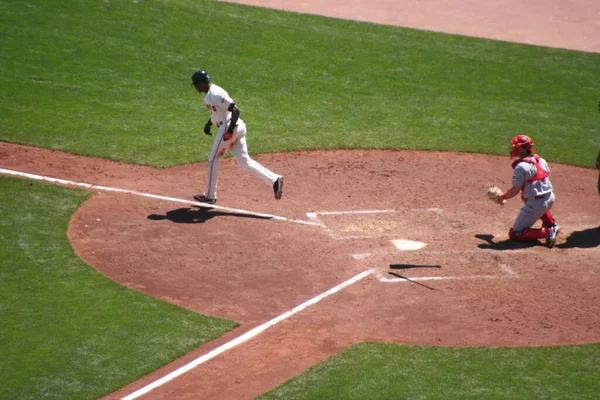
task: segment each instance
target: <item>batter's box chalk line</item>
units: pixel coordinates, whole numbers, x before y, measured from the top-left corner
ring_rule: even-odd
[[[416,208],[418,209],[398,210],[387,209],[379,210],[363,210],[341,211],[333,211],[307,212],[306,214],[310,221],[322,227],[330,237],[337,239],[357,239],[383,237],[389,236],[389,234],[341,234],[326,223],[323,217],[330,216],[356,215],[375,214],[386,214],[406,212],[427,212],[439,215],[444,215],[443,209],[437,208]]]
[[[390,278],[384,275],[381,271],[371,268],[372,273],[380,282],[389,283],[395,283],[415,281],[425,281],[448,280],[461,280],[484,279],[502,279],[515,278],[520,275],[506,264],[498,264],[500,274],[480,275],[452,276],[441,276],[419,277],[402,278],[398,277],[394,278]]]
[[[250,215],[269,219],[282,221],[306,225],[321,226],[317,222],[300,220],[276,215],[256,212],[240,209],[207,204],[188,200],[165,196],[125,189],[98,185],[45,176],[0,168],[0,173],[3,174],[63,185],[67,186],[78,187],[92,190],[130,194],[132,195],[172,202],[188,204],[201,207],[219,210],[240,214]]]

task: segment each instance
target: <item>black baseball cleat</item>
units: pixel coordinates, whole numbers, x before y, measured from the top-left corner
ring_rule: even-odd
[[[547,226],[548,232],[548,234],[546,240],[546,247],[551,248],[555,245],[558,233],[559,233],[559,227],[555,224],[548,227]]]
[[[283,177],[281,176],[277,178],[273,185],[274,195],[275,193],[275,199],[277,200],[281,199],[283,191]]]
[[[214,204],[218,201],[216,199],[212,199],[208,198],[203,194],[198,194],[193,196],[194,200],[195,200],[198,202],[210,204]]]

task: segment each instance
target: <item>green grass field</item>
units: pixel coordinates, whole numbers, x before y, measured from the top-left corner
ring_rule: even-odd
[[[66,234],[67,224],[73,212],[89,197],[90,193],[51,185],[0,176],[0,188],[11,196],[0,196],[2,244],[0,248],[0,362],[0,399],[88,399],[107,394],[124,385],[235,327],[236,323],[200,315],[130,290],[111,281],[85,264],[74,254]]]
[[[313,368],[260,398],[264,400],[271,399],[346,399],[474,399],[597,399],[600,388],[598,367],[600,363],[600,345],[523,348],[457,348],[400,346],[392,344],[361,343]]]
[[[2,121],[0,139],[77,153],[149,165],[172,166],[206,159],[210,143],[201,132],[207,113],[189,80],[195,69],[205,68],[238,102],[252,138],[251,151],[276,152],[311,149],[362,148],[431,149],[505,154],[508,140],[522,131],[538,141],[538,151],[551,161],[587,166],[593,165],[600,81],[597,77],[600,55],[336,20],[205,1],[79,1],[49,0],[27,3],[1,2],[3,72],[0,76],[2,91]]]
[[[509,139],[520,132],[533,136],[538,152],[553,162],[592,167],[597,153],[600,54],[537,47],[295,14],[216,2],[192,0],[84,1],[34,0],[26,2],[0,1],[2,72],[0,79],[0,140],[133,163],[167,167],[205,160],[212,142],[201,131],[208,115],[189,81],[194,70],[203,68],[236,99],[249,129],[251,153],[360,148],[440,150],[506,154]],[[12,195],[0,198],[2,238],[0,276],[0,399],[93,398],[108,393],[234,327],[235,323],[200,316],[120,287],[95,272],[75,256],[65,235],[69,216],[90,194],[11,178],[0,178],[1,191]],[[457,398],[588,398],[599,391],[599,345],[530,349],[448,349],[366,344],[351,349],[269,394],[265,398],[323,398],[328,392],[338,398],[385,398],[390,393],[406,393],[409,398],[446,398],[445,393],[456,393]],[[515,384],[528,383],[527,392],[514,392]],[[424,385],[440,385],[439,390],[421,391]],[[516,364],[514,375],[505,365]]]

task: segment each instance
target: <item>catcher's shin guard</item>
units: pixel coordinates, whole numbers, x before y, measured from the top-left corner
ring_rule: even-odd
[[[556,221],[550,211],[548,211],[543,215],[542,215],[541,219],[544,227],[550,227],[555,225],[556,223]]]
[[[515,231],[512,227],[509,231],[509,237],[511,240],[524,241],[534,241],[540,239],[546,239],[548,235],[548,230],[545,228],[538,229],[536,228],[530,228],[520,231]]]

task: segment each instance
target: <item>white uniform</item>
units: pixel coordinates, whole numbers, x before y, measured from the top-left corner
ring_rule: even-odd
[[[540,218],[551,209],[555,201],[552,185],[548,177],[531,182],[527,182],[537,174],[537,169],[535,165],[529,162],[522,161],[515,165],[512,180],[513,187],[522,187],[522,197],[524,201],[524,205],[517,217],[513,226],[514,231],[519,232],[531,227]],[[551,172],[547,163],[544,159],[539,158],[539,166],[547,173]]]
[[[227,141],[223,141],[223,135],[227,129],[232,116],[228,109],[231,104],[235,103],[224,89],[211,82],[208,92],[204,95],[203,100],[206,106],[211,112],[211,122],[217,126],[218,131],[215,137],[208,161],[208,180],[206,192],[203,194],[210,199],[217,199],[217,190],[219,169],[222,157],[226,151],[231,151],[237,162],[240,166],[254,174],[266,183],[272,186],[280,176],[276,174],[264,167],[249,156],[246,139],[246,126],[242,119],[238,119],[236,126],[233,131],[233,138]]]

